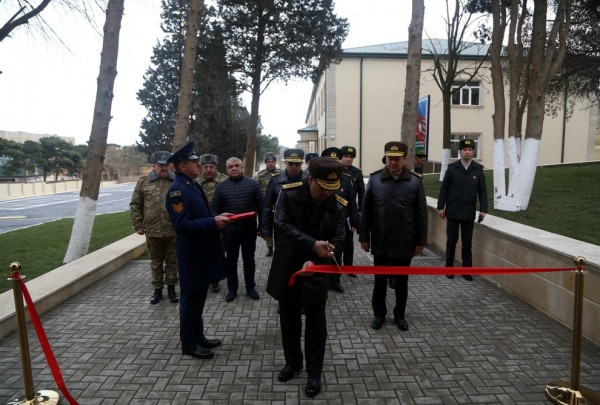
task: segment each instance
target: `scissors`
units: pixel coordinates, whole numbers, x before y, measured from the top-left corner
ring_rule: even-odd
[[[335,255],[333,251],[330,251],[329,253],[331,256],[334,262],[337,267],[338,271],[341,273],[342,271],[336,259]],[[325,242],[329,244],[329,242],[327,241]]]

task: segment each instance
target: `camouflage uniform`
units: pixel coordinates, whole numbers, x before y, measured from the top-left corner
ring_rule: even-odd
[[[175,245],[176,235],[165,205],[166,194],[174,179],[174,173],[169,173],[169,178],[160,178],[153,170],[148,176],[144,176],[139,179],[134,190],[130,204],[130,213],[133,226],[136,230],[143,229],[146,237],[147,248],[151,259],[152,285],[155,290],[162,288],[166,281],[167,286],[173,286],[177,284],[178,278],[177,262]],[[163,270],[163,261],[165,265]]]
[[[195,180],[201,187],[204,192],[210,207],[217,184],[229,178],[226,174],[218,173],[217,174],[216,178],[212,180],[205,180],[201,173]],[[219,214],[218,212],[213,214]]]
[[[272,177],[279,175],[282,171],[281,169],[275,168],[273,171],[269,172],[268,170],[264,169],[258,172],[256,176],[254,178],[259,184],[263,193],[265,193],[268,185],[271,178]]]

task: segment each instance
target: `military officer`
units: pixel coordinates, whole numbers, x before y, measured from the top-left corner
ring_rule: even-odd
[[[228,176],[222,173],[218,172],[217,168],[218,164],[218,157],[213,154],[204,154],[200,156],[201,174],[195,179],[203,190],[210,206],[217,185],[228,178]],[[220,291],[220,287],[219,282],[214,282],[211,287],[212,292],[216,293]]]
[[[271,152],[267,152],[263,157],[264,163],[265,161],[266,168],[258,172],[254,179],[258,182],[263,193],[266,193],[268,185],[272,177],[279,175],[283,171],[276,167],[276,158],[275,153]],[[273,243],[272,238],[265,240],[267,247],[267,251],[266,256],[270,258],[273,254]]]
[[[215,356],[211,349],[221,345],[221,340],[206,338],[202,316],[209,285],[225,278],[227,267],[219,233],[230,222],[228,213],[213,215],[202,189],[195,180],[200,173],[199,157],[193,151],[193,141],[189,141],[172,155],[168,160],[175,166],[176,176],[166,196],[166,207],[177,235],[176,246],[179,269],[181,296],[180,309],[180,336],[182,353],[200,359],[209,359]]]
[[[337,201],[344,207],[345,233],[345,240],[348,234],[352,237],[358,226],[359,222],[359,215],[356,203],[356,197],[351,178],[348,174],[343,173],[340,179],[340,188],[335,191]],[[329,147],[322,151],[321,156],[332,158],[339,162],[342,155],[341,150],[335,147]],[[341,274],[334,274],[331,278],[331,283],[330,288],[339,293],[343,293],[344,289],[341,285]],[[338,251],[336,255],[336,259],[340,264],[342,260],[342,251]]]
[[[165,151],[161,151],[151,154],[152,170],[147,176],[140,177],[136,185],[130,203],[130,215],[133,226],[137,234],[146,236],[146,243],[151,262],[152,285],[154,289],[154,293],[150,300],[151,305],[157,304],[162,298],[163,287],[166,281],[170,302],[177,303],[179,299],[174,288],[178,281],[177,268],[177,261],[175,247],[175,233],[163,202],[167,191],[175,179],[175,174],[169,170],[167,161],[171,154]]]

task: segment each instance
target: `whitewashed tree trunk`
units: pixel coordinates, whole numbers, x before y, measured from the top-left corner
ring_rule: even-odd
[[[110,123],[114,84],[117,73],[117,65],[120,27],[124,8],[124,0],[109,0],[106,11],[106,21],[104,27],[104,35],[100,63],[100,70],[97,82],[97,90],[93,115],[92,127],[89,140],[88,156],[82,175],[82,185],[76,214],[68,247],[63,262],[68,263],[87,254],[90,242],[105,157],[109,123]]]
[[[540,144],[540,139],[528,138],[523,143],[523,148],[521,157],[513,168],[509,180],[508,193],[504,194],[496,193],[496,188],[494,193],[495,201],[495,208],[500,210],[516,212],[517,211],[525,211],[528,207],[533,187],[539,154]],[[494,181],[495,189],[497,184],[496,177],[499,173],[495,166],[494,177]],[[493,146],[498,148],[498,143]],[[496,156],[496,149],[493,154]],[[501,172],[504,173],[504,168]]]
[[[440,182],[443,181],[446,172],[449,164],[450,162],[451,153],[451,149],[443,149],[442,152],[442,159],[440,173],[440,179],[439,177]]]

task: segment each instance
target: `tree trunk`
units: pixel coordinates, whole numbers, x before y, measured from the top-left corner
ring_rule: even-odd
[[[200,14],[202,6],[202,0],[191,0],[187,18],[185,38],[180,80],[180,92],[176,114],[172,151],[175,151],[185,144],[188,134],[194,76],[194,69],[196,62],[196,57]]]
[[[63,262],[68,263],[87,254],[91,237],[103,167],[112,106],[114,82],[117,74],[117,65],[120,30],[124,7],[124,0],[109,0],[107,7],[99,74],[97,82],[97,91],[91,132],[89,140],[88,154],[82,176],[82,186],[69,245]]]
[[[412,13],[411,22],[408,31],[409,36],[406,75],[406,84],[404,102],[404,106],[402,116],[401,139],[408,147],[408,155],[405,159],[407,164],[410,168],[414,168],[415,148],[417,121],[417,106],[419,97],[421,68],[422,38],[424,15],[424,0],[412,0]]]

